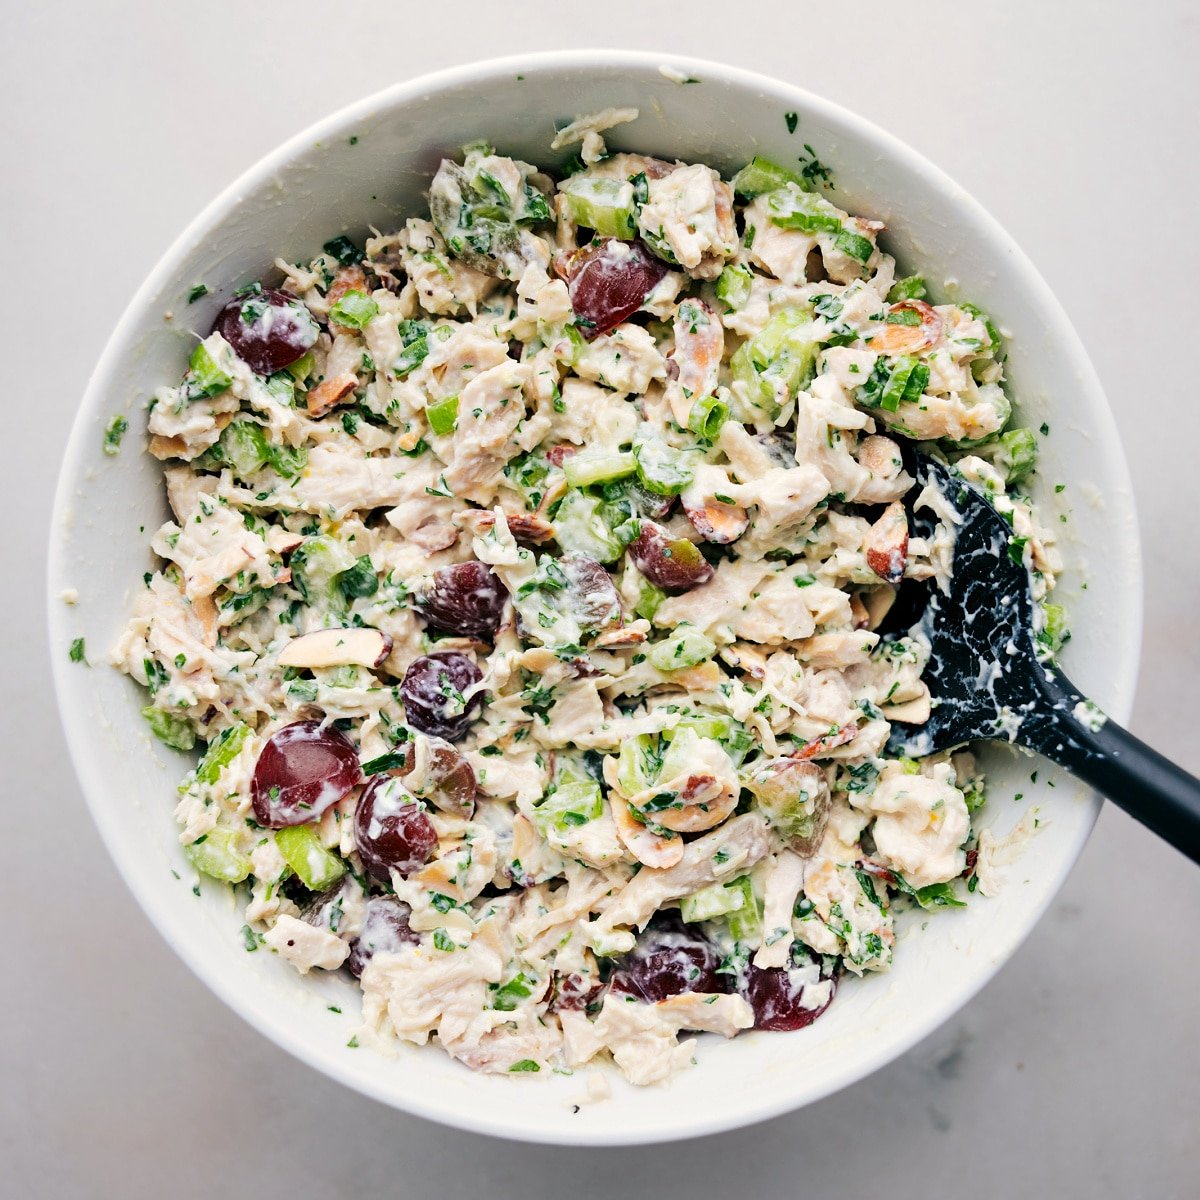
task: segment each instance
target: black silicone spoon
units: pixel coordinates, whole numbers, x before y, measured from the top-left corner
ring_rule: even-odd
[[[1029,573],[1022,563],[1020,541],[983,493],[937,461],[919,452],[916,456],[917,495],[927,484],[937,489],[957,518],[953,565],[948,594],[932,585],[919,627],[932,646],[925,677],[934,701],[930,721],[917,729],[894,725],[888,748],[891,753],[919,757],[976,740],[1003,739],[1037,751],[1070,771],[1194,860],[1200,863],[1200,782],[1109,720],[1066,678],[1056,662],[1039,660]],[[937,519],[925,508],[909,515],[914,535],[929,536]]]

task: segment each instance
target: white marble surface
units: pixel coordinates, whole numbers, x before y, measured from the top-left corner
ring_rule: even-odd
[[[1052,1194],[1103,1197],[1196,1195],[1200,974],[1193,937],[1200,906],[1200,874],[1111,807],[1057,903],[1022,951],[957,1019],[889,1068],[823,1104],[750,1130],[663,1150],[573,1152],[504,1144],[436,1128],[357,1097],[293,1061],[242,1024],[193,979],[136,908],[101,849],[65,755],[48,678],[42,607],[45,525],[60,452],[91,365],[133,289],[178,230],[220,187],[282,139],[335,107],[410,73],[493,54],[605,42],[718,57],[801,82],[899,133],[963,183],[1016,235],[1056,289],[1096,360],[1129,452],[1146,546],[1147,631],[1134,731],[1199,771],[1200,644],[1195,295],[1196,112],[1200,104],[1198,12],[1190,2],[858,3],[852,6],[696,0],[679,19],[652,16],[673,6],[614,0],[599,5],[385,4],[345,0],[59,3],[7,5],[0,75],[1,220],[7,282],[0,292],[8,432],[4,453],[6,684],[4,798],[6,911],[0,1038],[0,1195],[17,1197],[270,1195],[539,1196],[887,1196]]]

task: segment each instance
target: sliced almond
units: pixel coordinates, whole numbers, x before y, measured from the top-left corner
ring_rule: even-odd
[[[888,721],[915,725],[924,724],[929,720],[931,713],[931,697],[926,684],[920,683],[921,694],[901,703],[882,706],[881,712]]]
[[[392,638],[378,630],[369,628],[331,628],[304,634],[292,639],[278,656],[279,666],[315,669],[344,665],[357,665],[367,667],[378,667],[388,656],[392,647]]]
[[[682,860],[685,845],[680,837],[668,839],[656,834],[634,819],[627,803],[615,790],[609,792],[608,799],[619,839],[626,848],[639,862],[649,867],[663,869],[675,866]]]
[[[906,512],[900,501],[894,501],[886,507],[882,515],[868,530],[864,543],[865,556],[868,566],[881,578],[890,584],[898,584],[904,577],[907,561],[909,531]]]
[[[359,384],[355,374],[345,373],[324,380],[307,394],[307,409],[309,417],[319,417],[326,414],[352,394]]]
[[[790,757],[805,760],[823,757],[839,746],[849,743],[858,735],[859,727],[852,723],[833,729],[828,733],[807,743]]]

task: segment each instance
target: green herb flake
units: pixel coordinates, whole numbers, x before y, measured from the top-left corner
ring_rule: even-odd
[[[118,453],[122,439],[128,428],[128,420],[123,416],[118,414],[112,417],[106,428],[103,440],[103,452],[109,456],[114,456]]]
[[[69,658],[72,663],[83,663],[87,665],[85,657],[85,642],[84,638],[80,637],[73,640],[69,649]]]
[[[209,294],[209,288],[203,283],[198,283],[189,290],[187,298],[187,302],[189,305],[194,303],[205,295]]]

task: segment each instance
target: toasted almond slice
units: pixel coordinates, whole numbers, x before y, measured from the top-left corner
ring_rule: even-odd
[[[804,760],[823,757],[834,749],[851,741],[857,736],[859,729],[856,724],[852,723],[834,729],[829,733],[810,741],[789,757]]]
[[[931,713],[931,697],[927,686],[922,682],[920,686],[921,694],[902,703],[882,706],[881,712],[888,721],[906,724],[924,724],[929,720]]]
[[[889,355],[916,354],[936,344],[942,338],[943,322],[938,313],[927,303],[918,299],[908,299],[897,302],[890,307],[888,321],[881,330],[866,343],[869,349]]]
[[[667,868],[677,865],[683,857],[684,844],[681,838],[668,839],[654,833],[634,819],[624,798],[614,790],[609,792],[608,799],[619,840],[638,861],[651,868]]]
[[[332,309],[348,291],[358,291],[370,296],[370,290],[364,270],[356,263],[339,268],[325,297],[328,308]],[[337,323],[331,319],[330,325],[337,330],[350,333],[358,331]]]
[[[395,440],[396,449],[407,452],[415,449],[421,439],[422,432],[418,425],[397,436]]]
[[[304,634],[292,639],[278,656],[279,666],[316,669],[342,665],[379,666],[386,659],[392,648],[392,638],[378,630],[369,628],[331,628]]]
[[[887,506],[881,516],[868,530],[864,543],[865,556],[868,565],[877,575],[888,583],[897,584],[904,578],[907,561],[909,534],[907,517],[903,505],[897,500]]]
[[[217,642],[218,612],[211,595],[192,596],[191,601],[192,611],[202,627],[204,644],[210,649],[215,647]]]
[[[318,417],[326,414],[353,393],[359,382],[354,374],[345,373],[324,380],[307,394],[307,409],[309,417]]]

